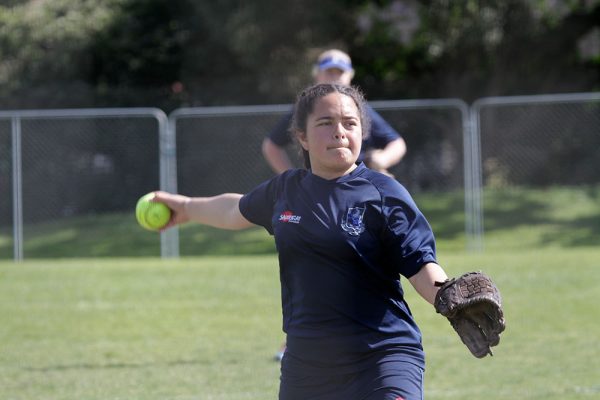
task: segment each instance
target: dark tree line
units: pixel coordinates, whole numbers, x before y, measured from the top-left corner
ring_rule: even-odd
[[[154,106],[169,110],[181,106],[282,103],[291,102],[296,91],[310,82],[310,63],[321,50],[334,46],[347,50],[353,58],[357,72],[355,83],[362,87],[370,99],[388,99],[456,97],[469,101],[486,96],[587,91],[600,91],[600,1],[459,0],[386,0],[375,1],[353,0],[257,0],[249,2],[237,0],[73,0],[27,1],[12,0],[0,2],[0,108],[28,108]]]

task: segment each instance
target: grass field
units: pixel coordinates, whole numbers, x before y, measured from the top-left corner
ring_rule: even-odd
[[[158,255],[158,235],[142,231],[127,214],[77,219],[26,227],[25,262],[0,261],[0,400],[96,400],[199,400],[276,399],[280,365],[272,360],[282,340],[277,263],[271,238],[259,229],[235,234],[190,226],[182,229],[182,253],[204,255],[164,261],[147,255]],[[600,308],[596,305],[600,294],[600,188],[577,190],[557,188],[550,190],[522,190],[485,192],[486,250],[479,254],[465,253],[461,195],[423,197],[417,199],[434,227],[438,240],[439,260],[451,276],[479,268],[491,275],[502,290],[508,327],[493,358],[475,359],[462,344],[446,320],[441,317],[406,284],[408,301],[422,330],[427,357],[426,399],[526,399],[555,400],[600,399]],[[0,233],[0,248],[10,255],[9,232]]]
[[[490,250],[544,248],[548,247],[569,248],[587,247],[600,245],[600,186],[570,188],[558,187],[543,189],[518,188],[498,190],[485,190],[483,199],[484,209],[485,248]],[[24,255],[25,259],[38,258],[156,257],[160,254],[159,235],[142,231],[135,221],[132,203],[132,212],[65,218],[24,226]],[[275,250],[272,238],[261,228],[233,232],[192,225],[180,228],[180,254],[186,256],[223,255],[232,254],[256,255],[273,254]],[[464,205],[463,192],[421,193],[414,197],[433,227],[438,243],[438,248],[443,251],[459,252],[466,249]],[[13,259],[12,229],[9,224],[0,225],[0,259]]]
[[[8,400],[51,399],[190,399],[276,399],[279,371],[272,357],[282,340],[276,258],[272,256],[246,256],[242,257],[209,257],[164,261],[156,259],[108,259],[40,260],[18,264],[0,262],[0,398]],[[426,399],[600,399],[600,323],[600,310],[596,304],[600,294],[600,248],[585,248],[576,250],[556,250],[493,252],[477,255],[450,253],[441,256],[440,261],[452,275],[471,269],[481,269],[493,276],[502,290],[507,320],[507,329],[493,358],[475,359],[460,342],[448,323],[410,289],[407,297],[423,332],[428,361],[426,376]]]

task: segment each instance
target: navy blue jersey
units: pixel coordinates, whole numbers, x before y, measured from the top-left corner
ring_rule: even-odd
[[[333,180],[325,180],[304,169],[289,170],[260,185],[240,199],[240,212],[252,223],[265,227],[275,238],[279,258],[282,293],[283,327],[288,336],[288,351],[295,346],[302,348],[303,356],[312,361],[337,359],[341,364],[371,351],[400,346],[409,349],[419,364],[423,359],[420,332],[405,301],[399,275],[410,278],[426,263],[435,261],[435,242],[430,226],[404,187],[395,180],[366,168],[362,163],[349,174]]]
[[[401,137],[399,133],[388,123],[371,107],[367,105],[367,113],[371,121],[371,128],[368,135],[363,140],[361,152],[357,161],[363,161],[364,157],[364,152],[373,149],[381,149],[385,148],[387,144]],[[283,148],[293,142],[289,130],[293,116],[293,111],[291,111],[280,119],[268,136],[272,142]]]

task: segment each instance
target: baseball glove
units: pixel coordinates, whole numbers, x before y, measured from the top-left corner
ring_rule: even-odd
[[[437,312],[448,318],[451,324],[463,342],[475,357],[482,358],[488,354],[493,355],[491,348],[499,343],[501,333],[505,328],[505,321],[502,308],[500,292],[490,278],[480,272],[471,272],[444,282],[435,282],[440,288],[435,299],[434,306]]]

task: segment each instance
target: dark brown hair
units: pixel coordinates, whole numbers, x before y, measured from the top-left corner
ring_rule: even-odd
[[[306,133],[308,116],[314,111],[314,107],[317,100],[331,93],[338,93],[350,97],[356,105],[360,115],[363,139],[370,133],[370,120],[367,113],[366,106],[366,102],[362,93],[357,87],[330,83],[325,84],[318,84],[308,87],[299,94],[295,103],[294,112],[290,129],[293,136],[297,139],[298,135]],[[301,147],[303,156],[305,167],[310,169],[310,162],[308,152]]]

